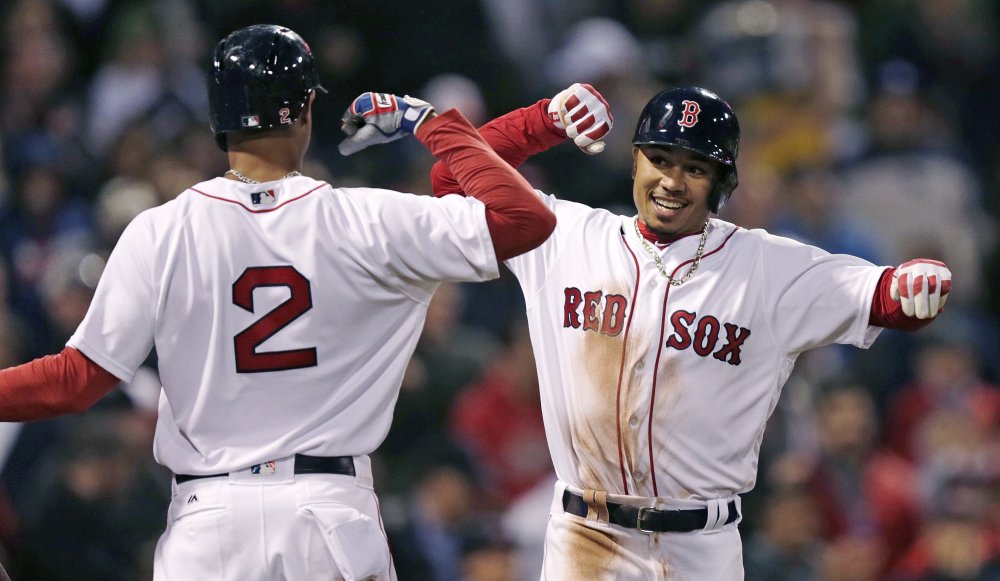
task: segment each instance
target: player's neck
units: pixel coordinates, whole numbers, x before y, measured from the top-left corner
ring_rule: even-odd
[[[228,155],[231,168],[250,179],[262,182],[278,180],[286,176],[289,172],[301,170],[305,149],[293,136],[292,132],[275,132],[267,136],[253,137],[239,136],[230,141]]]
[[[289,172],[301,170],[301,160],[268,158],[263,157],[244,152],[229,151],[230,167],[250,179],[262,182],[278,180],[286,176]],[[232,174],[228,174],[226,177],[232,178]]]
[[[660,246],[665,246],[681,238],[702,234],[700,227],[697,231],[685,233],[660,233],[650,230],[646,224],[641,219],[638,222],[639,231],[646,240]]]

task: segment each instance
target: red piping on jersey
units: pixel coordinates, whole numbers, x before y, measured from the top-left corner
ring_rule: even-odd
[[[330,185],[324,181],[322,184],[303,194],[294,198],[285,201],[272,208],[259,210],[252,210],[246,207],[240,202],[210,195],[200,191],[192,187],[189,189],[207,197],[236,204],[251,213],[266,213],[276,210],[289,203],[302,198],[316,190],[328,185]]]
[[[651,477],[653,486],[653,497],[658,496],[658,492],[655,474],[655,468],[653,451],[652,423],[656,384],[660,356],[663,350],[665,323],[665,318],[667,302],[671,285],[668,284],[664,297],[661,321],[661,330],[656,359],[654,365],[653,385],[652,386],[648,427],[648,441]],[[702,256],[702,260],[721,250],[736,231],[731,232],[719,247]],[[693,258],[679,264],[671,274],[671,278],[675,277],[679,269],[688,264],[692,263],[695,259]]]
[[[625,239],[624,230],[621,234],[623,242],[634,260],[636,268],[636,281],[633,294],[632,304],[628,316],[623,342],[620,369],[616,397],[616,422],[618,445],[619,459],[625,495],[629,494],[628,489],[626,472],[624,467],[623,450],[621,431],[620,396],[626,354],[627,340],[633,313],[636,302],[639,285],[640,270],[637,258]]]

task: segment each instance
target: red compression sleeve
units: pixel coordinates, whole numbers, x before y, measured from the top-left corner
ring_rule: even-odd
[[[556,216],[544,205],[525,178],[503,161],[458,111],[452,109],[422,124],[416,132],[417,138],[451,170],[460,185],[461,190],[483,202],[486,207],[486,219],[498,261],[502,261],[532,250],[545,241],[555,228]]]
[[[890,292],[891,285],[895,268],[887,268],[881,276],[873,300],[870,313],[870,325],[907,331],[915,331],[925,327],[934,319],[922,319],[906,316],[903,312],[900,303],[892,299]]]
[[[565,141],[567,137],[565,131],[557,128],[548,119],[547,109],[550,99],[545,99],[531,106],[516,110],[491,121],[479,129],[479,133],[498,155],[515,169],[521,166],[528,157],[546,150]],[[439,161],[431,170],[431,178],[433,190],[438,197],[449,194],[463,194],[462,188],[444,163]]]
[[[34,421],[86,410],[115,386],[120,380],[90,360],[79,351],[67,346],[61,353],[40,358],[25,364],[0,371],[0,421],[9,422]]]

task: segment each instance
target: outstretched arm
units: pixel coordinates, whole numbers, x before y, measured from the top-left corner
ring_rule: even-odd
[[[897,268],[886,269],[880,279],[871,307],[870,324],[874,326],[910,331],[915,331],[927,326],[943,309],[951,286],[951,272],[943,262],[925,259],[916,259],[907,262]]]
[[[514,168],[519,167],[531,156],[544,151],[572,137],[577,145],[587,153],[598,153],[603,150],[603,138],[613,126],[613,118],[607,103],[592,86],[584,84],[574,84],[551,99],[544,99],[528,107],[518,109],[491,121],[479,129],[479,133],[500,157]],[[439,162],[431,169],[431,181],[436,196],[465,193],[446,164]]]
[[[0,421],[7,422],[35,421],[86,410],[119,383],[119,379],[102,368],[72,347],[66,347],[60,354],[43,357],[22,365],[0,371]]]

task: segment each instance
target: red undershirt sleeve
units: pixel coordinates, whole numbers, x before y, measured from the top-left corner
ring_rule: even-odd
[[[907,316],[903,313],[901,304],[891,298],[890,290],[895,268],[887,268],[881,276],[873,300],[870,313],[870,325],[880,327],[908,331],[915,331],[926,327],[934,319],[921,319]]]
[[[486,207],[486,219],[498,261],[503,261],[533,249],[545,241],[555,228],[556,218],[540,199],[526,180],[500,157],[458,111],[453,109],[423,123],[416,132],[417,138],[440,160],[439,165],[446,165],[461,190],[483,202]]]
[[[498,155],[515,169],[519,167],[531,156],[544,151],[565,141],[567,137],[565,131],[557,128],[548,119],[547,109],[550,99],[545,99],[531,106],[515,110],[488,123],[479,129],[479,133]],[[445,163],[439,161],[431,170],[432,187],[437,197],[449,194],[464,194],[463,190]]]
[[[7,422],[35,421],[86,410],[115,386],[120,380],[90,360],[79,351],[67,346],[61,353],[40,358],[16,367],[0,370],[0,421]]]

